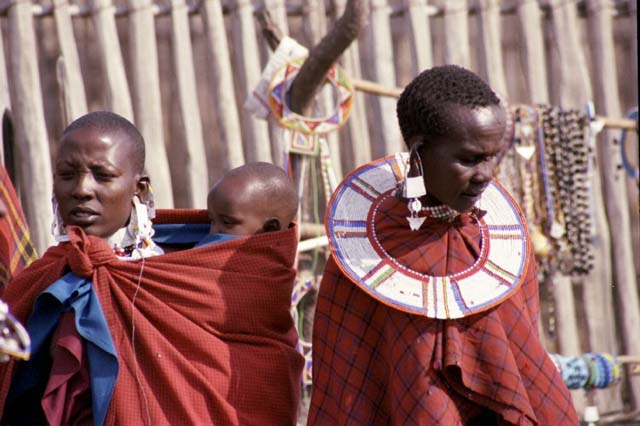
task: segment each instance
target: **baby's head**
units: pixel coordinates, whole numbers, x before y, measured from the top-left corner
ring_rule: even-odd
[[[279,230],[287,228],[297,214],[298,204],[297,194],[293,183],[284,170],[272,164],[263,162],[256,162],[243,165],[228,172],[216,183],[209,193],[207,202],[209,217],[211,221],[211,233],[247,235]]]

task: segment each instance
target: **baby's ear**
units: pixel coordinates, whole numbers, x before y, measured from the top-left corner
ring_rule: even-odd
[[[281,229],[281,225],[279,220],[276,218],[270,218],[264,222],[262,229],[264,233],[265,232],[277,231]]]

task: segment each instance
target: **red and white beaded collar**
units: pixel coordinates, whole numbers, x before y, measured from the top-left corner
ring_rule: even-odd
[[[408,153],[399,153],[369,163],[357,169],[344,179],[334,193],[329,203],[325,221],[331,252],[341,270],[356,284],[371,296],[388,305],[407,312],[438,319],[462,318],[488,309],[499,304],[515,293],[527,268],[530,251],[524,216],[515,202],[499,183],[492,182],[475,206],[487,212],[483,217],[477,219],[481,232],[481,252],[475,263],[463,271],[445,276],[432,276],[420,273],[401,264],[387,253],[378,240],[374,222],[376,211],[384,200],[394,195],[404,179],[404,171]]]

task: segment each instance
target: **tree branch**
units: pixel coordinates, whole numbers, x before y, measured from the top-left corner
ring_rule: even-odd
[[[289,92],[290,106],[291,110],[299,114],[304,114],[310,106],[314,97],[324,80],[327,72],[340,56],[358,36],[362,28],[366,25],[368,13],[368,0],[348,0],[343,14],[336,22],[333,28],[323,38],[319,43],[310,50],[309,55],[292,84]],[[263,27],[263,34],[271,48],[275,49],[281,38],[281,33],[271,19],[267,11],[258,14],[258,19]]]

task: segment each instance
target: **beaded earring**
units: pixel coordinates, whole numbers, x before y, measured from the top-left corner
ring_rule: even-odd
[[[138,196],[134,195],[132,200],[134,208],[134,214],[132,214],[132,228],[135,247],[139,247],[142,242],[145,246],[150,245],[150,240],[153,233],[152,223],[149,217],[149,213],[147,204],[143,204]]]
[[[64,242],[69,241],[59,210],[59,205],[54,195],[52,195],[51,203],[52,202],[53,219],[51,227],[51,232],[56,242]]]
[[[403,185],[403,197],[408,200],[407,206],[410,214],[407,218],[411,230],[415,231],[419,229],[426,219],[426,216],[419,217],[418,215],[422,209],[422,204],[419,199],[427,194],[425,189],[422,162],[417,150],[423,143],[414,143],[410,149],[410,154],[406,166],[405,178]],[[412,172],[418,175],[410,176]]]

